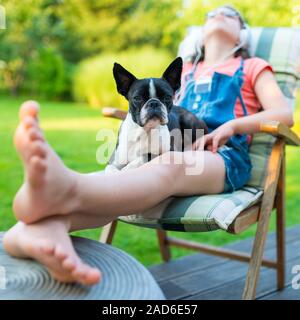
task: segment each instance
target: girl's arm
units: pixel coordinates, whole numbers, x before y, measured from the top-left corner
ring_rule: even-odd
[[[253,134],[260,131],[260,123],[265,120],[276,120],[281,122],[290,127],[294,125],[293,116],[293,112],[290,108],[280,88],[279,87],[273,74],[270,70],[263,70],[258,76],[255,82],[254,90],[263,109],[264,110],[255,114],[231,120],[217,128],[209,134],[204,135],[203,137],[194,142],[193,147],[194,150],[206,148],[206,149],[216,153],[218,148],[219,147],[226,143],[230,137],[236,134]]]
[[[279,87],[273,74],[270,70],[263,70],[258,76],[254,86],[254,90],[260,103],[264,110],[255,114],[248,116],[232,120],[231,125],[233,126],[234,134],[251,134],[259,132],[260,128],[260,122],[264,120],[276,120],[281,122],[285,124],[290,127],[294,125],[293,116],[293,112],[289,106],[280,88]]]

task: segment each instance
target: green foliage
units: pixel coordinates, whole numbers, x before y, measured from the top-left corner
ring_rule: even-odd
[[[187,24],[203,24],[205,19],[205,13],[221,5],[228,4],[233,6],[240,11],[250,26],[264,26],[268,27],[287,26],[299,26],[300,22],[299,18],[300,14],[299,0],[265,0],[256,5],[250,0],[246,0],[242,1],[238,0],[225,1],[219,0],[184,0],[185,5],[183,11],[183,15],[181,20],[182,26]]]
[[[172,57],[167,51],[154,49],[149,47],[145,47],[141,49],[132,49],[118,54],[112,53],[106,53],[86,60],[81,63],[74,75],[73,90],[74,98],[78,101],[85,101],[94,107],[113,106],[123,107],[126,108],[127,104],[125,98],[118,94],[112,72],[114,62],[117,62],[121,64],[138,78],[153,77],[161,77],[163,72],[171,62]]]
[[[183,38],[189,25],[203,24],[205,20],[205,13],[210,10],[226,3],[219,0],[123,0],[62,0],[2,0],[1,4],[5,7],[7,15],[7,30],[0,30],[0,87],[9,90],[14,96],[20,92],[28,94],[35,94],[50,98],[70,98],[73,68],[81,61],[97,55],[102,55],[127,51],[133,48],[141,48],[147,45],[168,51],[172,57],[176,55],[179,43]],[[299,0],[266,0],[259,3],[259,11],[251,0],[231,0],[229,4],[234,6],[241,11],[249,24],[253,26],[299,26],[300,20],[300,13]],[[89,100],[94,104],[102,104],[89,93]],[[43,76],[37,73],[41,71],[45,72]],[[42,63],[49,64],[41,67]],[[54,89],[50,88],[54,82]],[[34,78],[34,69],[37,74]]]
[[[31,92],[35,97],[39,94],[44,98],[51,99],[56,98],[60,96],[66,91],[67,83],[66,68],[65,70],[64,60],[61,54],[50,47],[46,48],[42,48],[37,51],[27,65],[26,76],[27,81],[24,84],[24,88],[27,92]]]
[[[123,51],[133,47],[148,45],[159,47],[164,40],[164,34],[168,29],[168,25],[174,21],[178,20],[177,13],[180,9],[182,4],[182,0],[163,0],[159,1],[155,0],[125,0],[121,1],[117,0],[95,0],[91,1],[77,0],[65,0],[59,8],[59,16],[70,31],[72,30],[79,37],[83,51],[89,55],[94,55],[104,51]]]
[[[6,9],[7,19],[7,28],[0,31],[0,55],[3,85],[14,95],[24,92],[30,94],[37,94],[44,97],[53,98],[62,97],[70,89],[69,72],[73,69],[69,66],[82,58],[81,52],[82,48],[73,44],[80,42],[75,32],[71,37],[71,30],[66,27],[59,14],[58,9],[61,5],[62,1],[38,0],[26,0],[21,2],[16,0],[6,1],[2,3]]]

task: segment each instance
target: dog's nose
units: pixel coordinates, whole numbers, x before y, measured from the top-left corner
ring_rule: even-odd
[[[153,99],[149,100],[147,104],[149,106],[147,107],[154,108],[159,108],[161,104],[159,100],[155,99],[151,100]]]

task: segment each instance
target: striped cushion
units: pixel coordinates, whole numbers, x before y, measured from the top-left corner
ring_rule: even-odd
[[[270,154],[276,138],[271,135],[263,133],[258,133],[253,136],[253,140],[251,144],[249,152],[250,152],[251,163],[252,163],[251,177],[247,184],[251,186],[259,189],[263,189],[267,173],[267,167]]]
[[[241,211],[260,200],[263,192],[257,188],[253,188],[249,186],[246,186],[232,193],[227,193],[211,195],[184,197],[175,197],[168,199],[158,206],[142,214],[119,217],[120,220],[139,226],[167,230],[189,232],[203,232],[216,230],[221,228],[227,230],[229,226]]]
[[[267,172],[267,166],[271,150],[276,139],[270,135],[262,133],[254,134],[250,149],[250,156],[253,167],[251,177],[246,186],[234,192],[212,195],[208,195],[185,197],[174,197],[167,199],[155,207],[142,213],[128,216],[121,216],[118,220],[144,227],[178,231],[195,232],[201,232],[222,229],[227,230],[230,225],[239,214],[246,208],[260,201],[263,193],[263,188]],[[257,56],[266,60],[272,65],[276,73],[277,80],[283,92],[293,108],[295,99],[295,92],[300,71],[300,29],[294,28],[251,28],[251,36],[250,54]],[[179,55],[186,61],[195,55],[195,43],[201,31],[201,27],[192,27],[186,38],[181,44],[179,50]]]
[[[261,58],[269,62],[272,66],[276,74],[276,78],[278,83],[289,102],[292,107],[295,101],[297,86],[300,76],[300,28],[289,28],[285,27],[275,28],[267,28],[257,27],[251,29],[251,39],[250,54]]]

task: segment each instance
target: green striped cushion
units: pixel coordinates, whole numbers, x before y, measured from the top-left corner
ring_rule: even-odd
[[[269,62],[272,66],[275,72],[276,78],[278,83],[289,102],[291,106],[294,106],[294,102],[295,100],[297,87],[300,77],[300,28],[292,28],[284,27],[272,28],[256,27],[251,29],[251,38],[250,55],[259,57]]]
[[[250,152],[250,156],[252,165],[251,177],[247,184],[251,186],[259,189],[263,189],[267,173],[267,167],[270,154],[272,150],[272,147],[276,139],[276,138],[271,135],[263,133],[258,133],[253,136],[253,140],[251,144],[249,152]]]
[[[221,228],[227,230],[229,226],[241,211],[253,204],[259,201],[263,192],[256,188],[246,186],[232,193],[227,193],[211,195],[184,197],[174,197],[168,199],[158,206],[142,214],[119,217],[119,220],[136,225],[149,228],[156,228],[166,230],[189,232],[203,232],[216,230]]]

